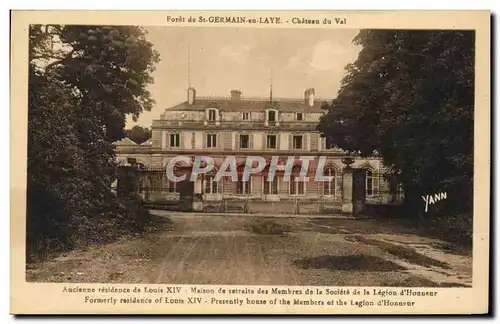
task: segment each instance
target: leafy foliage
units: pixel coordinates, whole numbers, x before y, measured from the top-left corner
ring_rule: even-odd
[[[159,57],[145,37],[145,31],[136,27],[78,26],[47,26],[31,25],[30,32],[28,143],[28,180],[27,255],[28,259],[41,254],[42,246],[48,251],[58,248],[72,248],[75,244],[106,241],[131,228],[139,229],[143,224],[145,216],[139,206],[129,201],[119,201],[111,191],[111,184],[116,177],[116,169],[113,142],[123,137],[126,115],[132,115],[135,119],[144,110],[150,110],[154,102],[146,88],[152,81],[150,75]]]
[[[403,184],[410,210],[422,210],[422,195],[448,191],[448,199],[439,205],[447,212],[461,210],[472,212],[473,139],[474,87],[474,58],[475,34],[471,31],[426,31],[362,30],[353,41],[362,47],[356,61],[346,66],[346,73],[337,97],[320,123],[319,128],[327,140],[352,153],[366,156],[376,151],[382,155],[385,164],[392,170],[392,174]]]
[[[130,129],[126,129],[125,132],[126,136],[132,140],[136,143],[140,144],[150,139],[151,137],[151,131],[149,128],[136,125],[137,126],[134,126]]]

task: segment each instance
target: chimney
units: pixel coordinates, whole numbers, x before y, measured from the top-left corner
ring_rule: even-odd
[[[304,103],[310,106],[310,107],[314,106],[315,100],[315,92],[314,88],[308,88],[304,93]]]
[[[193,105],[195,100],[196,92],[196,91],[193,87],[189,87],[188,90],[188,103],[189,105]]]
[[[241,91],[239,90],[231,90],[230,94],[231,96],[231,100],[240,100],[241,98]]]

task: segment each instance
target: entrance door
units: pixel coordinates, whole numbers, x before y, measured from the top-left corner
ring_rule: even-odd
[[[366,198],[366,171],[362,169],[353,169],[353,193],[352,197],[353,201],[353,215],[356,216],[360,215],[363,212]]]

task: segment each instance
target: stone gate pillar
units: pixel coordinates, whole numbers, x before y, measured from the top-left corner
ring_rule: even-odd
[[[353,215],[355,217],[360,216],[363,212],[365,208],[366,188],[366,170],[360,169],[353,169],[353,180],[352,185]]]
[[[201,178],[202,177],[198,177],[194,183],[194,193],[192,207],[193,211],[198,212],[204,211],[203,210],[203,182]]]
[[[346,166],[343,171],[342,186],[342,213],[352,215],[353,211],[353,194],[353,170],[350,166]]]
[[[343,171],[342,182],[342,206],[341,210],[343,214],[348,214],[352,216],[353,214],[353,169],[350,165],[354,163],[354,158],[350,157],[346,157],[342,159],[342,163],[346,164]]]

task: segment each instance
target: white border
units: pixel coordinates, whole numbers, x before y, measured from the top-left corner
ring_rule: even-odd
[[[296,2],[279,2],[274,3],[264,0],[227,1],[215,0],[208,1],[169,1],[167,5],[158,7],[158,1],[119,1],[120,7],[116,6],[116,3],[106,3],[101,0],[88,0],[84,2],[79,2],[47,0],[42,2],[24,0],[2,1],[3,22],[1,35],[4,46],[0,52],[4,63],[1,70],[4,107],[10,110],[10,89],[9,85],[10,73],[10,49],[8,45],[10,41],[10,16],[9,9],[114,9],[208,9],[256,9],[267,10],[278,9],[282,10],[327,9],[349,10],[366,9],[386,10],[391,9],[426,9],[433,10],[488,9],[494,13],[499,11],[500,0],[449,1],[422,0],[410,4],[406,1],[385,0],[371,1],[367,0],[331,1],[312,0]],[[0,206],[5,212],[2,218],[4,231],[2,249],[3,258],[9,260],[10,246],[9,217],[10,213],[9,208],[9,184],[3,180]],[[4,262],[3,272],[2,299],[4,309],[2,322],[14,321],[13,317],[8,315],[10,298],[10,279],[8,262]],[[4,117],[0,128],[4,145],[3,150],[10,152],[10,122],[9,118]],[[9,158],[4,158],[0,160],[2,170],[7,173],[4,179],[10,179]],[[101,322],[103,318],[80,318],[72,320]],[[429,323],[436,322],[440,318],[413,318],[420,321],[424,320]],[[500,202],[500,195],[497,191],[494,199]],[[499,131],[494,131],[495,138],[500,138]],[[128,320],[140,322],[145,320],[142,318]],[[373,320],[385,322],[386,318],[377,318]],[[182,319],[170,318],[169,321],[176,322]],[[348,318],[336,318],[335,321],[344,321]],[[219,321],[221,318],[211,318],[206,320]],[[497,220],[494,231],[498,230],[499,223]],[[288,320],[288,318],[275,318],[272,320]],[[36,319],[25,319],[24,321],[30,323]],[[498,86],[496,86],[492,93],[498,92]],[[69,318],[62,318],[63,322],[69,321]],[[269,320],[260,317],[259,321],[265,321]],[[495,121],[498,125],[498,112]],[[491,243],[494,247],[494,234]],[[114,318],[115,322],[124,320]],[[235,318],[226,318],[232,322]],[[498,304],[491,306],[498,309]],[[494,60],[499,57],[495,53]],[[495,98],[493,103],[498,104]],[[46,320],[53,321],[52,317]],[[493,249],[495,254],[498,249]],[[495,42],[499,41],[495,36]],[[306,321],[310,319],[300,319]],[[359,319],[350,319],[356,321]]]

